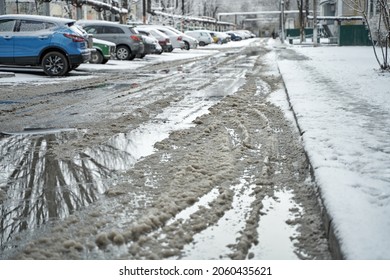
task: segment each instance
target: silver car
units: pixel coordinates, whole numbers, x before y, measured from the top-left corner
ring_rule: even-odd
[[[132,60],[138,56],[144,56],[145,47],[143,42],[142,37],[134,28],[128,25],[125,25],[112,22],[96,20],[81,20],[76,23],[84,28],[88,33],[93,34],[93,37],[104,40],[112,42],[116,44],[116,55],[117,59],[122,60]]]

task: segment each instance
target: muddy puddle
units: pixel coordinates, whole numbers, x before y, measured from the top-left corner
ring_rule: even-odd
[[[1,213],[1,247],[7,246],[7,242],[12,240],[14,235],[26,231],[32,231],[48,222],[65,218],[75,211],[87,206],[97,200],[110,187],[124,179],[120,176],[140,159],[153,153],[155,143],[167,138],[172,131],[188,128],[193,125],[192,121],[198,117],[208,112],[209,108],[224,96],[208,96],[204,91],[194,95],[189,95],[164,111],[148,122],[131,131],[114,135],[110,140],[103,144],[88,148],[70,159],[59,159],[53,152],[55,147],[69,141],[84,138],[87,130],[63,129],[28,129],[18,132],[3,132],[0,138],[0,189]]]
[[[234,194],[231,209],[227,211],[215,225],[209,227],[200,233],[194,236],[194,241],[184,247],[183,252],[184,257],[181,259],[211,259],[216,256],[223,259],[228,257],[233,252],[229,244],[235,244],[241,233],[245,229],[247,216],[251,211],[251,205],[255,199],[253,195],[254,188],[257,187],[253,184],[247,185],[245,179],[239,184],[230,187]]]

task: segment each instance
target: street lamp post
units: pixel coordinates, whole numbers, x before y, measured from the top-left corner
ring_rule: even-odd
[[[142,20],[143,24],[146,24],[146,5],[147,7],[146,2],[146,0],[143,0],[142,5]]]

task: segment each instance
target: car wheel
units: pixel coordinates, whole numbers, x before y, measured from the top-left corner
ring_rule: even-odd
[[[67,59],[66,56],[59,52],[54,51],[48,53],[43,57],[42,62],[42,67],[45,73],[50,76],[62,76],[69,72],[71,70]]]
[[[185,50],[190,50],[190,44],[186,41],[184,41],[185,45]]]
[[[201,41],[199,42],[199,46],[205,46],[206,45],[205,42]]]
[[[92,54],[91,56],[90,63],[97,64],[102,64],[102,63],[104,59],[104,58],[100,51],[97,50],[97,51]]]
[[[109,60],[110,59],[103,59],[102,64],[106,64]]]
[[[119,60],[126,60],[130,59],[131,55],[131,51],[130,51],[129,47],[125,46],[119,46],[116,51],[116,55]]]

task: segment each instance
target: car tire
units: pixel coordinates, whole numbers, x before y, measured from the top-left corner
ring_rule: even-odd
[[[184,41],[185,45],[185,50],[190,50],[190,44],[186,41]]]
[[[131,51],[129,47],[125,46],[118,46],[116,50],[116,55],[119,61],[120,60],[127,60],[131,59]]]
[[[109,60],[110,59],[103,59],[102,64],[106,64]]]
[[[44,56],[42,60],[42,64],[41,64],[44,71],[48,76],[62,76],[69,72],[71,70],[69,66],[69,63],[65,55],[61,53],[56,51],[53,51],[48,53]]]
[[[104,58],[102,54],[98,49],[97,51],[92,54],[91,56],[90,63],[95,64],[102,64],[103,60],[104,60]]]
[[[205,42],[201,41],[199,42],[199,46],[205,46],[206,45]]]

